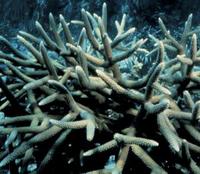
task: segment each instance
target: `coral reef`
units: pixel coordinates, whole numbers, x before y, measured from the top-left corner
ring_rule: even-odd
[[[67,23],[63,16],[59,15],[59,25],[55,20],[53,15],[49,13],[49,24],[50,32],[46,31],[40,23],[36,20],[36,27],[40,37],[21,31],[17,37],[26,49],[22,52],[18,50],[5,38],[1,36],[0,41],[7,49],[0,52],[1,75],[0,79],[1,89],[0,93],[1,97],[0,106],[1,113],[0,126],[0,133],[2,141],[0,156],[0,169],[8,170],[12,173],[55,173],[59,171],[55,166],[62,167],[69,173],[82,173],[97,170],[92,173],[132,173],[137,167],[134,162],[146,167],[144,171],[158,174],[170,173],[175,170],[184,173],[188,172],[195,173],[200,173],[198,158],[200,151],[199,113],[200,109],[199,91],[200,73],[198,67],[200,60],[200,52],[197,47],[197,33],[200,29],[191,30],[192,20],[191,14],[186,21],[184,31],[179,41],[172,36],[161,19],[158,20],[164,38],[157,38],[149,33],[149,38],[154,44],[154,48],[150,51],[145,45],[149,39],[135,39],[130,35],[137,29],[133,28],[126,30],[125,25],[127,16],[124,14],[121,21],[115,21],[117,33],[113,38],[108,34],[107,6],[104,2],[102,9],[102,16],[92,14],[85,10],[81,9],[82,21],[74,20]],[[139,56],[144,53],[147,60],[150,57],[154,58],[145,75],[136,74],[134,78],[128,78],[120,67],[120,62]],[[113,153],[117,157],[112,168],[104,167],[106,161]],[[70,30],[71,25],[78,25],[81,29],[79,37],[73,37]],[[96,164],[91,164],[94,160]]]

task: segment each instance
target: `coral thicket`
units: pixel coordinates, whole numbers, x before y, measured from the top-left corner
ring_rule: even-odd
[[[6,49],[0,52],[1,75],[0,80],[0,107],[1,113],[0,126],[0,133],[3,142],[0,157],[0,169],[8,170],[12,173],[57,173],[56,164],[70,173],[89,172],[96,169],[96,173],[132,173],[136,167],[129,159],[131,158],[140,163],[144,169],[141,173],[149,171],[158,174],[184,170],[185,172],[200,173],[198,157],[200,150],[199,114],[200,108],[199,95],[200,71],[198,67],[200,60],[200,53],[197,42],[199,29],[192,30],[192,13],[188,18],[185,24],[184,30],[179,40],[170,33],[161,18],[157,19],[163,35],[159,39],[150,34],[145,38],[134,38],[132,34],[138,31],[133,27],[126,30],[127,14],[123,15],[121,21],[115,21],[112,30],[116,29],[116,34],[113,38],[110,33],[106,2],[102,8],[102,15],[92,14],[82,8],[81,12],[82,20],[73,20],[68,23],[61,14],[57,23],[52,13],[49,14],[49,30],[46,30],[37,20],[35,24],[40,37],[37,37],[21,30],[17,36],[25,51],[18,50],[4,37],[0,36],[0,42]],[[143,54],[144,59],[152,59],[153,63],[148,66],[145,74],[136,73],[134,77],[126,75],[119,64],[127,60],[134,59]],[[116,155],[113,167],[108,168],[104,167],[106,160],[100,157],[101,153],[104,158],[109,159],[110,155]],[[80,33],[77,37],[72,35],[71,28],[75,25],[80,28]],[[136,68],[142,64],[137,62],[132,68]],[[94,166],[89,165],[87,161],[96,162]],[[170,168],[165,164],[166,160],[170,162]],[[147,45],[154,43],[150,50]],[[34,164],[36,169],[29,169]]]

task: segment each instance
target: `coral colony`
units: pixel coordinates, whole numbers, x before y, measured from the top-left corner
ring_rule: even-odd
[[[136,166],[132,159],[141,165],[144,170],[150,173],[159,174],[169,173],[171,167],[177,170],[194,173],[200,173],[199,162],[200,146],[200,130],[199,126],[200,110],[199,90],[200,80],[200,72],[198,68],[200,61],[200,51],[197,47],[197,35],[198,29],[191,30],[192,16],[191,14],[186,21],[183,33],[178,40],[170,34],[162,20],[158,20],[161,31],[163,35],[159,38],[149,34],[148,39],[131,39],[131,35],[135,32],[135,28],[125,29],[126,15],[119,21],[115,21],[116,36],[112,38],[108,34],[107,7],[104,2],[102,9],[102,16],[81,9],[82,21],[75,20],[67,23],[63,16],[59,16],[58,24],[53,15],[49,13],[49,27],[48,31],[36,20],[36,27],[40,38],[26,32],[20,31],[17,37],[27,51],[21,51],[17,49],[5,38],[1,36],[0,41],[4,48],[0,53],[1,75],[0,81],[1,93],[1,99],[0,108],[1,112],[0,127],[1,142],[0,161],[0,171],[9,171],[13,173],[43,173],[51,167],[52,161],[63,159],[67,161],[62,164],[68,166],[76,162],[80,169],[69,167],[70,173],[80,172],[83,167],[85,172],[102,173],[121,173],[125,170],[131,172]],[[144,53],[146,59],[153,56],[153,63],[149,66],[145,75],[134,75],[139,77],[130,79],[124,75],[120,67],[120,62],[128,59],[137,57]],[[81,31],[79,36],[73,37],[70,30],[74,25],[80,27]],[[150,41],[154,43],[153,49],[149,50],[145,45]],[[114,162],[110,167],[105,166],[109,158]],[[93,168],[87,164],[88,159],[95,163]],[[72,154],[68,151],[72,147]]]

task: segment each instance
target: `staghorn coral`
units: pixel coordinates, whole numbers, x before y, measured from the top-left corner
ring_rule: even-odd
[[[122,20],[115,22],[117,32],[115,37],[111,38],[108,33],[107,6],[104,2],[102,9],[102,16],[90,13],[82,8],[81,13],[83,21],[72,21],[68,24],[62,15],[59,16],[59,26],[50,12],[49,19],[50,35],[37,20],[36,27],[40,36],[39,38],[25,32],[20,31],[17,37],[26,48],[27,52],[21,52],[14,48],[6,38],[0,36],[0,42],[6,46],[10,52],[0,52],[0,62],[4,68],[1,69],[1,101],[0,110],[5,113],[5,117],[0,120],[0,134],[4,137],[5,141],[0,154],[0,168],[7,168],[12,173],[55,173],[50,166],[55,158],[64,156],[63,162],[59,161],[71,173],[89,172],[98,168],[103,168],[101,159],[90,157],[99,153],[109,159],[109,153],[105,154],[102,152],[114,149],[118,152],[113,152],[118,158],[113,168],[95,171],[105,173],[129,173],[137,167],[129,163],[129,158],[140,159],[152,173],[170,173],[172,167],[179,171],[176,162],[187,171],[194,173],[200,173],[197,156],[200,152],[199,139],[199,96],[194,97],[196,92],[199,91],[200,75],[199,71],[196,67],[200,61],[200,52],[197,47],[197,30],[191,30],[192,16],[191,14],[185,24],[185,28],[180,41],[176,40],[169,32],[160,18],[159,23],[165,39],[158,39],[151,35],[149,37],[155,42],[153,50],[148,51],[144,46],[148,39],[141,39],[135,40],[130,38],[136,28],[125,29],[126,15],[123,15]],[[123,73],[119,66],[120,62],[133,56],[137,57],[141,52],[153,57],[157,53],[154,63],[143,77],[138,74],[139,79],[131,79],[123,78]],[[170,153],[164,160],[170,160],[170,156],[177,157],[172,160],[170,168],[166,167],[158,157],[164,150]],[[70,29],[70,25],[79,25],[81,29],[78,41],[73,38]],[[97,166],[92,167],[86,163],[89,158],[97,161]],[[36,164],[36,169],[32,171],[28,170],[31,164]],[[52,59],[52,51],[56,55],[56,59]],[[187,44],[191,45],[189,52]],[[183,133],[188,132],[188,137]],[[70,147],[75,148],[70,151]]]

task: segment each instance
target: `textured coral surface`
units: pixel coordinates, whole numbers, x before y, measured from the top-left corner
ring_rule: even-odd
[[[192,13],[188,18],[185,24],[184,30],[179,39],[172,36],[161,19],[158,19],[161,33],[159,39],[147,32],[147,38],[135,38],[132,33],[137,32],[134,27],[127,29],[125,25],[128,17],[124,14],[121,20],[114,23],[112,29],[108,28],[109,24],[106,3],[103,3],[101,16],[89,12],[83,9],[81,11],[82,21],[74,20],[69,22],[60,14],[59,21],[55,20],[53,15],[49,13],[49,25],[47,30],[37,20],[35,25],[40,37],[21,31],[16,36],[23,46],[24,51],[17,50],[5,37],[1,36],[0,41],[4,48],[0,53],[0,88],[0,112],[0,133],[1,137],[0,166],[0,172],[7,171],[11,173],[57,173],[62,170],[62,173],[150,173],[162,174],[167,173],[200,173],[199,165],[200,141],[199,123],[200,113],[199,87],[200,81],[200,72],[198,67],[200,62],[200,51],[197,44],[197,35],[199,28],[192,30]],[[146,67],[146,73],[140,72],[144,64],[138,60],[141,55],[146,62],[149,58],[153,62]],[[71,31],[74,25],[80,28],[80,35],[72,36]],[[127,60],[132,73],[125,72],[122,65],[126,64]],[[109,35],[109,30],[117,30],[115,37]]]

